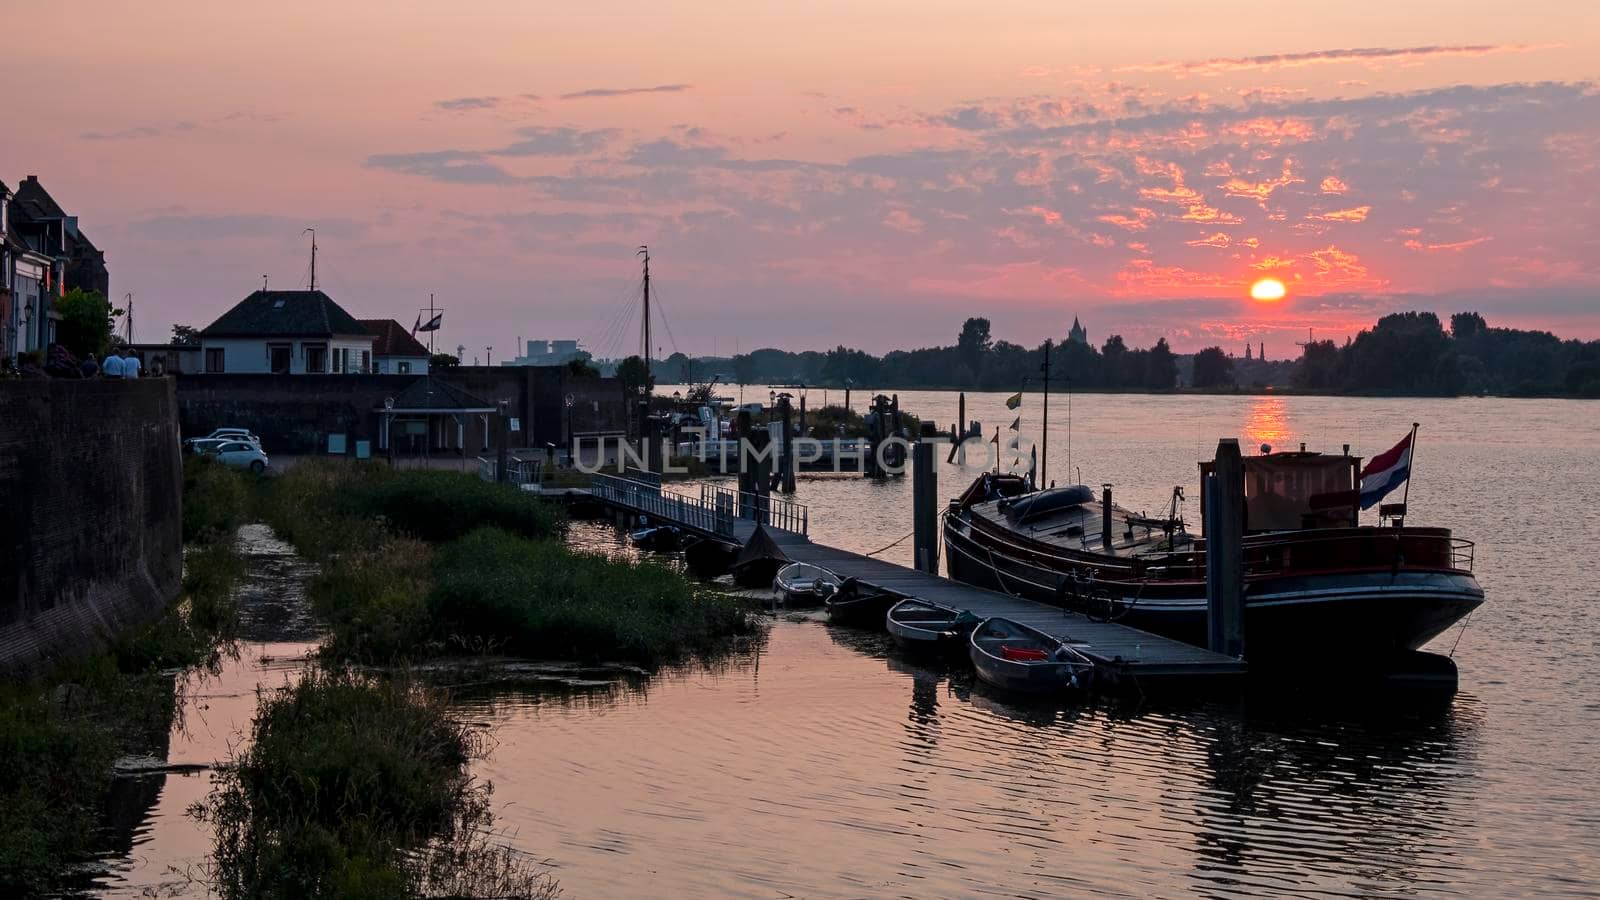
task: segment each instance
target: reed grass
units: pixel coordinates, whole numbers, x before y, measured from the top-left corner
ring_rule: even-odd
[[[657,564],[628,562],[571,550],[561,540],[565,523],[557,507],[517,490],[458,473],[431,471],[395,472],[379,465],[320,462],[304,464],[264,485],[260,508],[274,529],[322,565],[309,590],[314,609],[331,627],[322,651],[325,659],[384,664],[448,653],[507,652],[548,659],[613,660],[653,665],[719,649],[731,638],[749,633],[754,626],[735,602]]]
[[[451,635],[497,638],[507,651],[527,656],[592,661],[616,660],[655,665],[721,649],[730,638],[751,633],[754,625],[732,597],[698,586],[675,571],[650,561],[638,562],[575,551],[559,543],[526,539],[494,528],[483,528],[441,547],[434,558],[434,586],[427,603],[436,622]]]
[[[216,790],[190,812],[215,827],[216,841],[208,882],[224,898],[408,897],[438,895],[442,884],[455,896],[552,897],[556,886],[538,867],[483,839],[492,821],[487,787],[468,775],[467,764],[485,753],[485,736],[450,716],[443,697],[404,678],[386,679],[340,671],[313,670],[298,685],[262,694],[250,744],[219,772]]]

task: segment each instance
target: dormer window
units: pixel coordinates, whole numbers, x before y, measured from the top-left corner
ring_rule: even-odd
[[[285,305],[285,300],[281,298],[274,301],[273,308],[276,309],[282,309]]]

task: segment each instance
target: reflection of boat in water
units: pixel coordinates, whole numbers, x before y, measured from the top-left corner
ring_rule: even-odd
[[[1462,619],[1484,600],[1471,571],[1473,546],[1442,528],[1363,526],[1358,523],[1357,457],[1291,451],[1245,458],[1245,637],[1252,662],[1331,656],[1364,661],[1416,649]],[[1193,643],[1204,644],[1207,607],[1205,541],[1187,534],[1177,510],[1182,491],[1175,491],[1171,514],[1158,518],[1137,515],[1079,485],[1029,492],[1020,476],[987,474],[976,480],[946,514],[943,529],[951,578],[1078,610]]]
[[[1058,639],[1023,624],[999,617],[984,620],[970,634],[970,656],[977,678],[994,687],[1019,692],[1045,694],[1086,688],[1094,670],[1094,663],[1077,650]]]
[[[966,650],[965,638],[979,620],[970,613],[929,601],[914,598],[904,600],[890,608],[885,617],[885,627],[897,645],[907,651],[929,653],[964,654]]]
[[[789,564],[778,570],[773,581],[773,586],[785,604],[793,606],[815,606],[840,589],[841,579],[829,570],[809,563],[797,562]]]

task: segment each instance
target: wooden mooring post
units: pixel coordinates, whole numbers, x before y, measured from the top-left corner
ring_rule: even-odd
[[[778,488],[781,492],[791,494],[795,492],[795,454],[792,431],[792,407],[789,395],[784,393],[779,399],[781,418],[781,431],[779,449],[780,474]]]
[[[1242,456],[1237,439],[1219,440],[1215,459],[1204,486],[1204,503],[1208,613],[1208,649],[1235,658],[1244,657],[1244,572],[1242,546],[1244,534],[1244,470]]]
[[[923,422],[920,437],[912,451],[913,481],[913,532],[915,569],[931,574],[938,574],[937,482],[933,443],[936,429],[932,422]]]
[[[508,432],[507,425],[508,401],[500,400],[497,404],[497,413],[495,418],[496,444],[496,481],[500,483],[507,483],[511,480],[508,471]]]

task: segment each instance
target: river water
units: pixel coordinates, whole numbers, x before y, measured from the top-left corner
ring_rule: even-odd
[[[1179,484],[1197,498],[1198,460],[1212,455],[1217,437],[1238,436],[1243,444],[1379,453],[1421,421],[1410,502],[1412,523],[1445,525],[1477,543],[1476,570],[1489,601],[1429,649],[1456,656],[1462,687],[1453,698],[1248,695],[1225,700],[1055,706],[1020,703],[975,687],[968,672],[925,668],[897,656],[881,636],[829,626],[816,617],[780,616],[763,646],[712,666],[669,671],[648,680],[556,676],[457,691],[461,715],[490,725],[497,746],[477,772],[494,783],[499,823],[513,845],[549,862],[568,896],[928,897],[937,896],[1593,896],[1600,879],[1600,629],[1590,577],[1600,536],[1600,405],[1578,401],[1084,395],[1074,397],[1069,465],[1065,397],[1052,397],[1047,477],[1113,484],[1119,503],[1156,513]],[[186,726],[171,738],[174,761],[222,760],[253,714],[255,684],[282,684],[309,643],[259,641],[208,687],[191,691]],[[192,893],[177,872],[203,859],[208,838],[182,811],[208,787],[206,775],[169,776],[124,857],[114,860],[107,894]],[[889,545],[910,531],[910,484],[834,476],[801,479],[796,499],[809,505],[812,537],[865,553]],[[1039,395],[1010,412],[1001,394],[969,394],[969,413],[991,433],[1020,414],[1023,434],[1039,434]],[[902,407],[941,422],[955,419],[954,394],[904,392]],[[591,523],[576,528],[574,541],[626,553],[614,531]],[[958,493],[972,473],[942,465],[940,495]],[[909,563],[909,540],[881,555]]]

